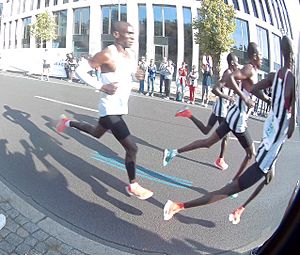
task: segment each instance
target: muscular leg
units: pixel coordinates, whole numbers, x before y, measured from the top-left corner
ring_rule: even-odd
[[[224,153],[226,149],[227,145],[227,141],[228,137],[227,135],[222,139],[221,146],[221,152],[220,150],[219,158],[224,158]]]
[[[79,130],[89,134],[96,138],[100,138],[107,130],[98,123],[96,126],[91,125],[87,123],[85,123],[74,121],[70,121],[70,127],[73,127]]]
[[[178,153],[181,153],[193,150],[200,148],[207,148],[211,147],[211,146],[219,141],[222,137],[219,137],[219,136],[216,131],[214,132],[213,132],[211,136],[205,139],[203,139],[197,140],[188,145],[178,149]]]
[[[128,175],[130,183],[134,183],[136,180],[135,181],[136,165],[136,157],[138,149],[137,146],[133,140],[131,135],[128,136],[122,140],[119,141],[124,148],[126,152],[125,159],[125,165]]]
[[[246,155],[237,173],[234,177],[233,180],[237,179],[243,172],[245,168],[246,168],[248,164],[251,160],[254,155],[254,145],[253,143],[247,148],[245,148],[246,154]]]
[[[228,184],[222,188],[218,190],[211,192],[205,195],[200,198],[186,202],[182,203],[184,204],[184,208],[190,208],[204,205],[216,202],[217,201],[224,199],[235,193],[237,193],[241,191],[241,189],[239,185],[238,180],[236,180]]]
[[[204,123],[195,117],[193,116],[190,118],[196,126],[200,129],[202,133],[206,135],[210,132],[213,127],[215,123],[214,121],[213,123],[213,114],[211,114],[211,115],[207,124],[208,125],[204,125]]]

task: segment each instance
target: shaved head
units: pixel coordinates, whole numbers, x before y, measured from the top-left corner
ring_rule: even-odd
[[[255,54],[257,55],[259,54],[258,45],[254,42],[250,42],[248,46],[247,53],[250,60]]]
[[[293,56],[293,49],[291,40],[286,36],[283,36],[281,40],[281,50],[285,61],[289,61]]]

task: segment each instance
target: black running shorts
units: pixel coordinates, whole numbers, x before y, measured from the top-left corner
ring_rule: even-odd
[[[232,132],[236,137],[244,149],[249,148],[253,143],[253,141],[247,128],[246,131],[242,133],[237,133],[231,130],[227,122],[225,121],[224,120],[216,130],[216,132],[218,135],[220,139],[221,139],[230,132]]]
[[[126,124],[121,115],[107,115],[109,116],[100,117],[98,122],[99,122],[100,125],[106,129],[111,130],[111,131],[118,141],[120,141],[124,139],[130,135],[130,132]]]

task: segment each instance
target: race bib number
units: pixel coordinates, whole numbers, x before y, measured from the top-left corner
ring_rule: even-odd
[[[267,150],[269,150],[272,144],[274,143],[275,139],[278,129],[279,126],[278,121],[272,112],[271,112],[265,121],[264,125],[263,138],[263,142]]]

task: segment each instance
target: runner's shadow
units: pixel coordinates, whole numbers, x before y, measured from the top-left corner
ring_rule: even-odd
[[[94,165],[90,164],[81,158],[61,148],[61,143],[51,136],[37,127],[30,119],[30,115],[24,112],[5,106],[6,111],[2,114],[5,118],[21,127],[29,134],[29,138],[32,146],[28,147],[31,153],[37,157],[49,171],[56,168],[50,167],[49,169],[49,161],[46,159],[50,156],[55,160],[63,167],[89,185],[94,193],[118,208],[128,213],[136,215],[141,215],[142,213],[140,210],[121,201],[110,195],[107,188],[104,187],[102,183],[104,183],[124,195],[124,192],[125,183],[112,175],[101,169],[95,167]],[[105,149],[108,150],[112,153],[108,148]]]
[[[183,214],[177,214],[173,217],[182,223],[190,225],[200,225],[207,228],[213,228],[217,225],[214,222],[206,220],[198,219],[182,215]]]

